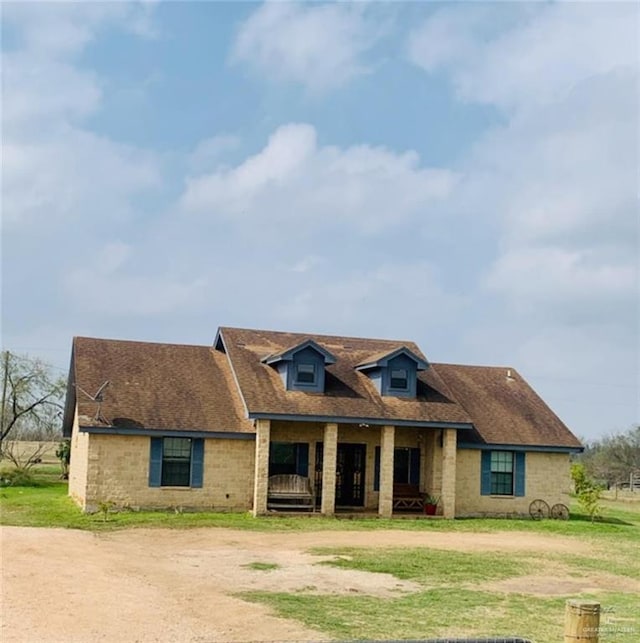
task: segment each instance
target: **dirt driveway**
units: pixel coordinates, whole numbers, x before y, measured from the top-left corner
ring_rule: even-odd
[[[573,539],[521,533],[434,533],[391,531],[284,533],[261,533],[223,529],[195,529],[189,530],[135,529],[99,534],[75,530],[4,527],[1,532],[2,558],[2,643],[24,642],[35,643],[91,643],[100,641],[181,643],[268,641],[316,641],[327,637],[294,622],[273,616],[267,607],[246,602],[232,595],[237,592],[253,590],[364,594],[390,596],[418,590],[418,586],[384,574],[372,574],[315,564],[324,558],[307,553],[309,548],[324,546],[386,547],[393,546],[426,547],[467,551],[525,551],[533,553],[580,551],[580,545]],[[273,563],[279,567],[268,571],[249,568],[250,563]]]

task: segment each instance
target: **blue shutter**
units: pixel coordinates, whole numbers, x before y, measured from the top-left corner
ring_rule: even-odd
[[[201,488],[203,485],[203,470],[204,448],[204,439],[200,438],[192,439],[191,468],[190,486],[196,488]]]
[[[374,464],[374,491],[379,491],[380,487],[380,471],[381,449],[380,445],[375,447]]]
[[[525,496],[525,480],[526,476],[525,457],[525,452],[515,452],[515,496]]]
[[[410,464],[409,479],[409,483],[413,485],[420,485],[420,448],[410,448]]]
[[[309,443],[296,443],[296,473],[301,476],[308,477],[309,469]]]
[[[491,495],[491,451],[481,451],[481,495]]]
[[[150,452],[149,475],[149,486],[153,487],[157,487],[161,486],[162,467],[163,447],[163,438],[150,438]]]

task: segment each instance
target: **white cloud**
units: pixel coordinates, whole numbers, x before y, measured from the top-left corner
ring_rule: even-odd
[[[456,178],[450,171],[420,167],[419,156],[415,152],[395,153],[384,148],[362,145],[345,148],[317,146],[315,128],[306,124],[290,124],[281,127],[273,133],[264,149],[235,167],[188,179],[182,202],[183,210],[205,213],[214,219],[222,218],[271,226],[280,222],[294,223],[304,230],[329,226],[337,222],[366,231],[380,230],[412,217],[425,216],[434,203],[448,196],[454,187]]]
[[[366,4],[351,3],[307,4],[288,2],[266,2],[249,17],[239,30],[232,54],[232,61],[248,63],[268,77],[301,83],[314,91],[322,91],[338,87],[369,70],[362,60],[364,53],[370,49],[382,33],[380,23],[374,26],[367,16],[369,9]]]
[[[107,246],[97,254],[101,257],[105,257],[112,263],[106,268],[100,260],[94,265],[75,269],[64,279],[64,286],[68,294],[72,309],[85,315],[108,315],[118,319],[124,316],[150,316],[162,314],[181,313],[186,309],[196,308],[205,300],[208,288],[206,279],[201,277],[185,280],[166,274],[145,275],[140,273],[140,269],[119,270],[126,263],[126,257],[122,255],[122,248],[115,246]]]
[[[309,275],[301,287],[281,296],[282,303],[275,306],[272,314],[281,326],[295,328],[317,328],[324,332],[362,334],[363,319],[367,319],[366,326],[368,334],[401,339],[420,340],[416,335],[416,319],[421,319],[420,334],[428,337],[430,332],[456,319],[464,310],[467,303],[465,297],[448,292],[442,287],[440,279],[431,263],[419,260],[414,262],[389,262],[379,259],[372,261],[370,268],[355,270],[339,276],[339,270],[319,272],[315,275]],[[399,311],[411,311],[405,315]]]
[[[67,57],[78,53],[95,38],[97,32],[108,27],[115,27],[140,37],[150,38],[158,35],[157,28],[152,20],[156,2],[124,2],[118,1],[108,2],[91,1],[80,3],[70,2],[66,3],[48,2],[31,3],[23,2],[12,2],[3,4],[3,22],[19,30],[20,34],[21,48],[30,51],[35,57]]]
[[[110,219],[120,220],[132,214],[132,197],[159,184],[159,163],[151,154],[96,134],[84,125],[86,119],[100,109],[102,98],[101,81],[96,75],[77,64],[76,58],[103,27],[124,24],[128,28],[140,11],[149,18],[150,8],[138,9],[121,3],[53,4],[16,4],[9,4],[4,18],[14,31],[16,46],[3,56],[3,219],[9,230],[26,225],[45,225],[53,229],[60,223],[73,221],[98,226]]]
[[[532,6],[518,5],[510,20],[491,25],[490,21],[495,19],[495,12],[482,7],[469,9],[465,6],[446,7],[438,12],[412,33],[408,49],[410,60],[430,72],[443,68],[448,71],[459,94],[465,100],[493,104],[503,108],[524,110],[561,99],[579,83],[595,75],[608,73],[618,68],[638,63],[637,37],[638,7],[634,3],[623,4],[584,3],[577,8],[572,2]]]
[[[488,267],[484,269],[476,299],[468,312],[477,323],[466,331],[461,353],[478,362],[501,361],[519,366],[562,417],[567,408],[575,420],[573,430],[584,432],[579,417],[593,432],[599,420],[604,430],[611,422],[611,404],[618,404],[631,422],[637,415],[637,402],[631,403],[630,391],[639,379],[637,356],[640,350],[638,306],[640,240],[637,194],[639,122],[637,4],[559,3],[510,5],[507,18],[494,7],[447,6],[433,15],[411,35],[408,45],[409,58],[430,74],[442,74],[450,81],[461,101],[490,104],[500,111],[505,122],[480,138],[462,163],[462,178],[446,208],[460,217],[460,226],[482,226],[496,230],[495,249],[487,248]],[[580,383],[604,372],[617,372],[632,388],[601,392],[596,400]],[[566,401],[557,392],[560,388],[574,398]]]
[[[137,194],[159,184],[158,164],[150,154],[83,130],[64,126],[48,140],[42,139],[37,142],[25,142],[10,136],[3,152],[3,218],[6,226],[47,225],[52,227],[63,223],[82,222],[86,225],[105,223],[107,219],[121,221],[135,212],[131,199]]]
[[[611,261],[602,263],[588,253],[550,247],[516,247],[499,258],[488,277],[488,287],[507,293],[518,310],[525,314],[535,314],[542,309],[553,309],[557,312],[569,305],[574,312],[580,306],[580,315],[593,320],[595,315],[609,317],[613,311],[618,316],[623,310],[628,315],[628,306],[638,289],[638,273],[633,265]],[[594,301],[598,302],[599,309],[591,310]]]

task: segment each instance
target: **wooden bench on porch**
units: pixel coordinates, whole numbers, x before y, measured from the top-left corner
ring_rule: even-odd
[[[412,510],[422,511],[424,500],[423,494],[419,491],[419,485],[415,484],[401,483],[394,483],[393,488],[393,510],[403,511],[414,511]]]
[[[301,510],[314,511],[315,507],[315,499],[311,482],[309,478],[295,474],[277,474],[269,477],[268,481],[267,504],[267,510]]]

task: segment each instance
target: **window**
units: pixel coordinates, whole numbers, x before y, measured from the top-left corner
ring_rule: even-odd
[[[491,495],[513,495],[513,483],[514,463],[513,452],[507,451],[491,451]]]
[[[410,459],[410,453],[408,448],[396,448],[394,451],[394,483],[409,483]]]
[[[394,473],[393,482],[396,484],[403,484],[420,485],[420,448],[412,448],[398,447],[394,449]],[[379,491],[381,447],[377,446],[374,453],[374,491]]]
[[[171,438],[163,438],[162,474],[161,483],[162,486],[189,486],[190,482],[191,458],[191,439],[187,438]]]
[[[296,367],[296,379],[295,377],[296,384],[303,384],[314,385],[316,382],[316,371],[315,364],[307,363],[299,363]]]
[[[150,444],[149,487],[185,487],[198,488],[203,486],[204,439],[200,438],[165,437],[151,437]]]
[[[309,447],[308,443],[271,442],[270,446],[269,461],[269,475],[288,474],[308,475],[308,459]]]
[[[404,390],[408,389],[408,374],[407,369],[392,369],[390,376],[390,388],[393,389]]]

